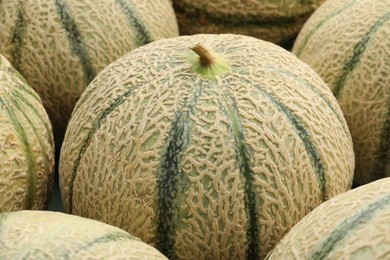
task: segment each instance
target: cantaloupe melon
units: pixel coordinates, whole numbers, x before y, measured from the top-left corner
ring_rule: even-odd
[[[178,35],[178,26],[170,0],[106,0],[102,1],[84,0],[25,0],[21,1],[0,1],[0,53],[4,54],[41,97],[44,104],[52,121],[57,145],[61,143],[69,117],[76,102],[82,92],[100,70],[130,50],[155,40]]]
[[[199,0],[195,1],[189,0],[173,0],[174,7],[178,20],[181,35],[189,35],[199,33],[234,33],[248,35],[256,37],[279,44],[285,47],[289,46],[301,28],[303,24],[312,12],[326,0],[312,0],[308,1],[288,0],[283,1],[267,0]]]
[[[308,66],[300,61],[291,53],[273,44],[246,36],[224,34],[184,36],[155,42],[134,50],[102,71],[81,96],[72,115],[61,152],[60,165],[60,186],[66,211],[112,224],[122,228],[155,246],[170,259],[256,259],[264,256],[295,223],[323,201],[350,188],[352,181],[354,158],[350,133],[336,100],[322,79]]]
[[[390,38],[390,1],[350,0],[329,0],[314,13],[304,26],[297,39],[292,51],[302,60],[310,65],[324,80],[329,86],[337,98],[345,116],[353,139],[356,158],[356,165],[355,182],[361,185],[377,179],[390,176]]]
[[[77,259],[85,260],[90,259],[168,259],[154,248],[146,244],[139,239],[120,229],[100,222],[58,212],[44,211],[27,211],[10,212],[0,214],[0,258],[4,260],[13,259]]]
[[[0,57],[0,212],[25,209],[44,209],[47,207],[53,181],[54,159],[54,145],[52,129],[48,116],[39,97],[23,78],[1,54]]]
[[[385,178],[360,187],[335,197],[324,203],[310,213],[303,219],[289,232],[269,255],[268,259],[365,259],[390,259],[390,178]]]

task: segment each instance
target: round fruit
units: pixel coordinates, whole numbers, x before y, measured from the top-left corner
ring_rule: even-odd
[[[178,35],[178,26],[171,2],[167,0],[106,0],[102,1],[84,0],[23,0],[21,1],[2,1],[0,5],[0,52],[4,54],[41,97],[53,124],[56,145],[60,145],[73,108],[80,95],[92,79],[96,76],[98,72],[110,63],[129,51],[135,48],[155,40]]]
[[[159,251],[143,242],[139,239],[118,228],[96,221],[66,214],[57,212],[43,211],[19,211],[0,214],[0,258],[3,259],[168,259],[159,252]]]
[[[257,258],[266,254],[295,223],[324,200],[350,188],[354,162],[352,143],[347,126],[336,100],[327,86],[317,74],[293,55],[280,47],[251,37],[236,35],[194,35],[159,41],[137,49],[107,67],[88,87],[75,107],[64,141],[60,161],[60,183],[66,211],[116,225],[154,245],[170,259]]]
[[[47,207],[53,181],[54,159],[54,149],[52,128],[48,117],[39,97],[23,78],[1,54],[0,56],[0,195],[0,212],[27,209],[44,209]]]
[[[312,67],[324,80],[332,90],[338,101],[346,118],[353,139],[356,158],[356,169],[354,181],[358,184],[364,184],[383,177],[390,177],[390,76],[389,72],[390,64],[390,1],[352,0],[329,0],[314,13],[304,26],[295,43],[293,51],[297,56]]]
[[[293,41],[303,24],[309,16],[324,0],[303,1],[293,0],[282,1],[266,0],[257,0],[253,1],[239,0],[216,0],[212,1],[204,0],[199,0],[195,1],[189,0],[173,0],[174,7],[178,20],[181,35],[189,35],[199,33],[234,33],[248,35],[256,37],[279,44],[285,47],[289,47]]]
[[[321,205],[310,213],[295,226],[282,240],[268,256],[268,259],[385,259],[389,259],[390,253],[390,192],[389,188],[390,184],[390,178],[385,178],[360,187],[335,197]]]

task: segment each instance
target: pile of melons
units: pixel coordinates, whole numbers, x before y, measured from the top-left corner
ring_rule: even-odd
[[[310,1],[232,0],[200,1],[178,0],[84,0],[0,1],[0,175],[0,259],[334,259],[388,259],[390,255],[390,56],[390,0],[316,0]]]

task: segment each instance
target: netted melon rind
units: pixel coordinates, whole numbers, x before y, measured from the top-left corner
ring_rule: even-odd
[[[329,0],[318,9],[305,24],[297,38],[292,51],[302,60],[308,64],[320,75],[333,91],[336,96],[347,121],[353,139],[356,158],[356,168],[354,182],[360,185],[385,177],[390,177],[390,76],[389,72],[390,62],[390,1],[348,0]]]
[[[42,211],[19,211],[0,214],[0,255],[1,259],[22,259],[26,258],[33,259],[140,259],[168,259],[159,252],[159,251],[143,242],[139,239],[120,229],[100,222],[58,212]]]
[[[0,55],[0,189],[1,193],[0,200],[0,212],[27,209],[43,209],[47,208],[53,182],[54,160],[54,148],[52,128],[47,114],[39,97],[23,78],[11,65],[4,57]]]
[[[250,37],[235,35],[197,35],[163,40],[138,48],[104,69],[82,95],[74,110],[61,152],[60,167],[60,182],[65,211],[85,216],[118,226],[156,246],[159,217],[164,215],[164,211],[158,208],[159,190],[164,189],[164,182],[158,180],[171,165],[179,186],[173,198],[178,205],[173,208],[174,223],[179,228],[175,234],[175,250],[179,258],[188,259],[208,257],[242,259],[247,252],[247,236],[248,218],[245,203],[246,189],[250,186],[257,202],[260,255],[264,256],[295,223],[324,200],[349,189],[352,182],[354,159],[350,134],[336,99],[321,78],[292,54],[273,44]],[[189,48],[200,42],[229,61],[230,71],[213,80],[205,79],[193,72],[186,58]],[[319,165],[313,162],[316,153],[319,157]],[[176,153],[172,147],[181,147],[181,153]],[[177,168],[171,163],[180,160]],[[323,173],[324,183],[318,183]]]
[[[389,236],[390,230],[390,193],[389,188],[390,182],[390,178],[385,178],[357,188],[337,196],[322,204],[310,213],[295,226],[281,241],[270,254],[268,259],[362,259],[388,259],[390,254],[390,240]]]

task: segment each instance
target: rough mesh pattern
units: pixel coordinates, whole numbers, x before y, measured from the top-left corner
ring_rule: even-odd
[[[390,64],[390,21],[389,17],[390,1],[371,1],[367,0],[357,1],[341,1],[329,0],[306,22],[295,43],[293,51],[301,59],[307,63],[320,75],[333,91],[339,88],[337,97],[350,129],[354,144],[356,159],[356,171],[354,181],[359,184],[364,184],[381,177],[390,176],[389,143],[385,136],[389,136],[390,86],[389,68]],[[377,26],[376,30],[371,29],[384,18],[388,20]],[[379,153],[384,154],[382,159],[377,158]],[[355,61],[353,69],[349,64]]]
[[[92,220],[57,212],[37,211],[20,211],[18,212],[6,213],[0,214],[0,255],[1,259],[22,259],[26,258],[33,259],[140,259],[167,259],[159,251],[143,242],[137,238],[118,228]]]
[[[313,166],[298,132],[289,120],[261,90],[268,93],[293,112],[306,130],[321,159],[324,169],[326,197],[331,197],[350,188],[352,179],[354,160],[351,138],[339,107],[330,90],[315,73],[292,54],[275,45],[249,37],[233,35],[198,35],[159,41],[133,51],[105,69],[84,92],[76,106],[68,128],[61,153],[60,166],[60,182],[65,210],[116,225],[154,245],[156,233],[156,219],[160,213],[156,211],[156,179],[174,116],[183,103],[192,99],[199,90],[184,129],[191,132],[188,144],[181,153],[180,176],[184,176],[179,189],[178,203],[174,209],[179,216],[173,221],[177,225],[175,250],[181,259],[223,258],[244,258],[246,250],[246,230],[248,223],[243,201],[244,188],[243,177],[238,165],[236,152],[237,148],[231,129],[233,117],[226,112],[227,108],[234,109],[240,122],[254,180],[253,184],[257,202],[261,255],[264,256],[297,221],[322,202],[322,196]],[[207,80],[190,71],[190,65],[186,59],[190,47],[200,42],[224,57],[230,62],[231,71],[215,80]]]
[[[107,65],[131,50],[147,42],[163,38],[178,36],[177,24],[171,3],[167,0],[150,0],[146,1],[122,0],[89,1],[67,0],[46,0],[40,1],[26,0],[24,1],[3,1],[0,5],[0,24],[2,25],[0,33],[0,50],[17,68],[41,97],[53,124],[56,142],[62,141],[66,126],[74,106],[81,93],[96,74]],[[79,36],[73,36],[66,31],[61,21],[56,2],[62,3],[71,20],[66,23],[72,29],[71,22],[75,23]],[[75,51],[68,37],[81,44],[81,49]],[[20,17],[24,17],[16,37],[14,33]],[[89,78],[83,66],[88,66],[93,72]],[[140,39],[142,30],[148,35],[148,39]],[[129,13],[124,7],[120,7],[120,1],[134,14]],[[81,61],[80,55],[84,57],[86,65]],[[18,57],[13,56],[17,47]],[[19,38],[22,43],[15,43]],[[23,10],[21,16],[18,10]]]
[[[178,20],[181,35],[189,35],[199,33],[232,33],[248,35],[256,37],[279,44],[292,39],[298,32],[308,17],[325,0],[313,0],[305,1],[289,0],[285,1],[263,0],[230,0],[216,1],[200,0],[196,1],[186,0],[172,0]]]
[[[316,250],[321,251],[321,246],[332,233],[344,223],[361,213],[370,204],[390,196],[389,186],[390,184],[390,178],[386,178],[360,187],[335,197],[324,203],[310,213],[295,226],[282,240],[275,248],[268,259],[311,259],[309,256]],[[352,230],[347,230],[348,234],[344,239],[341,239],[325,257],[320,259],[389,259],[390,255],[390,238],[389,234],[390,226],[390,209],[388,202],[367,221],[362,220],[358,226]]]
[[[50,122],[39,97],[19,74],[4,57],[0,55],[0,161],[0,212],[27,209],[44,209],[47,207],[53,179],[54,161],[54,149],[52,129]]]

